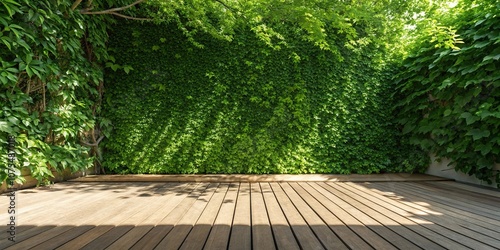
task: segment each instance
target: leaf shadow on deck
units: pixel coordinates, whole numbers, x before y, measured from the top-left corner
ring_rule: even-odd
[[[454,184],[439,182],[413,182],[331,183],[288,182],[284,183],[79,183],[56,184],[51,190],[41,189],[19,191],[20,206],[19,223],[16,228],[16,245],[8,240],[8,217],[2,204],[2,217],[5,221],[1,227],[0,249],[155,249],[284,249],[500,249],[500,239],[494,235],[500,235],[500,197],[460,188]],[[90,211],[108,214],[95,220],[100,215],[88,213]],[[28,199],[41,197],[40,205]],[[59,215],[67,210],[71,210],[70,216]],[[65,200],[70,200],[65,206],[56,204]],[[29,218],[40,222],[30,223]],[[95,210],[90,210],[93,205],[98,206]],[[157,222],[150,217],[158,218]]]

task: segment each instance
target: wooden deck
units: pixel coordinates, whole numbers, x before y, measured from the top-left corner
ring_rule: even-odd
[[[333,182],[329,181],[303,182],[233,182],[229,183],[207,182],[69,182],[59,183],[50,188],[18,190],[16,200],[16,244],[7,240],[6,225],[9,221],[5,193],[1,198],[0,215],[1,230],[0,249],[211,249],[500,249],[500,192],[461,184],[450,181],[386,182]]]

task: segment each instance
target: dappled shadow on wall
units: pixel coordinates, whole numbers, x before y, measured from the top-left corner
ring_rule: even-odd
[[[342,50],[343,60],[329,51],[324,51],[298,38],[293,49],[270,50],[258,40],[252,32],[241,30],[232,43],[202,37],[204,49],[195,48],[172,28],[146,25],[135,26],[126,24],[115,30],[115,46],[121,48],[115,56],[117,60],[134,68],[134,74],[109,71],[106,75],[107,79],[106,104],[102,114],[113,122],[113,132],[104,144],[104,165],[112,171],[119,173],[248,173],[369,173],[389,169],[396,144],[395,131],[390,122],[391,116],[388,85],[380,74],[379,62]],[[157,36],[165,39],[158,50],[138,50],[116,37],[128,37],[146,48],[157,45]],[[131,33],[153,34],[149,36],[133,37]],[[303,58],[294,62],[292,55]]]

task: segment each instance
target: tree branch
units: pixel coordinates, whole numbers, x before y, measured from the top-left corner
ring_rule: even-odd
[[[105,13],[105,14],[109,14],[118,16],[124,18],[134,20],[147,21],[151,21],[154,19],[146,18],[142,18],[129,16],[114,12]],[[82,14],[91,15],[95,15],[100,14],[102,13],[87,12],[86,13],[82,13]]]
[[[151,21],[154,19],[146,18],[142,18],[134,17],[118,13],[116,12],[130,8],[142,2],[144,2],[147,0],[137,0],[137,1],[131,4],[121,7],[115,8],[99,11],[89,11],[93,8],[91,7],[84,9],[80,10],[81,15],[82,14],[92,15],[109,14],[114,15],[127,19],[145,21]],[[78,1],[73,4],[77,4],[75,7],[82,1],[80,0],[76,0]]]
[[[98,138],[96,142],[91,144],[87,142],[81,141],[81,145],[82,144],[85,146],[93,147],[97,147],[101,140],[105,138],[105,136],[100,136],[102,137]]]
[[[147,21],[151,21],[154,19],[146,18],[141,18],[129,16],[114,12],[110,13],[110,14],[118,16],[124,18],[134,20]]]
[[[71,10],[75,10],[76,8],[77,7],[81,4],[82,0],[76,0],[71,7]]]
[[[86,10],[81,10],[80,12],[83,14],[112,14],[118,11],[121,11],[132,7],[138,4],[147,1],[145,0],[137,0],[137,1],[131,4],[121,7],[109,9],[101,11],[90,12]]]
[[[219,3],[229,10],[235,13],[237,13],[237,9],[234,8],[227,5],[226,3],[222,2],[222,0],[214,0],[214,1]]]

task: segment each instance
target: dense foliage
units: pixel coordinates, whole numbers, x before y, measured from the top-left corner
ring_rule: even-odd
[[[380,54],[379,48],[368,46],[358,50],[342,49],[341,56],[321,49],[289,32],[287,45],[278,50],[269,47],[248,30],[240,29],[231,42],[217,40],[207,36],[194,37],[205,46],[201,49],[182,39],[182,33],[167,26],[147,26],[128,22],[114,28],[112,46],[116,60],[131,65],[134,74],[108,71],[105,80],[114,84],[108,86],[106,94],[105,115],[113,121],[114,130],[105,145],[105,166],[114,171],[122,173],[366,173],[396,171],[411,171],[427,165],[425,159],[401,166],[397,155],[408,155],[407,151],[394,151],[398,147],[397,132],[392,124],[389,75],[384,73],[384,64],[376,55]],[[344,37],[335,37],[329,43],[342,45],[348,40]]]
[[[52,171],[60,171],[66,168],[73,172],[86,169],[92,164],[93,159],[88,147],[82,145],[81,140],[92,142],[91,138],[96,136],[93,129],[96,124],[96,114],[100,97],[99,89],[102,83],[103,71],[96,63],[105,61],[107,57],[106,44],[107,38],[105,16],[89,17],[70,10],[70,4],[66,1],[25,1],[0,0],[0,109],[0,165],[7,166],[7,135],[14,136],[16,141],[16,175],[21,168],[26,168],[42,183],[52,176]],[[3,166],[0,173],[0,180],[4,180],[9,172]]]
[[[500,22],[500,4],[495,1],[483,1],[476,3],[468,0],[463,6],[457,6],[464,11],[451,18],[441,25],[430,27],[421,36],[413,55],[406,59],[399,81],[398,94],[403,99],[399,104],[399,122],[403,127],[403,133],[407,135],[412,143],[440,157],[450,158],[456,170],[473,175],[489,183],[495,178],[500,186],[500,173],[492,168],[500,161]]]
[[[429,1],[425,0],[339,1],[252,0],[176,1],[152,0],[86,0],[60,1],[0,0],[0,151],[7,152],[9,135],[16,138],[16,175],[25,167],[42,184],[56,171],[67,169],[73,172],[86,169],[93,164],[99,170],[104,160],[107,167],[115,172],[196,173],[333,173],[401,171],[421,171],[428,163],[428,153],[451,159],[456,169],[489,181],[500,176],[493,168],[500,152],[499,127],[499,4],[493,0]],[[0,155],[0,180],[7,178],[7,153]],[[108,47],[108,33],[116,18],[133,20],[113,27],[112,47]],[[103,158],[101,141],[106,144],[106,152]],[[105,84],[108,89],[106,99],[102,100]],[[107,111],[100,112],[103,102]],[[398,75],[397,83],[390,79]],[[393,101],[399,101],[393,110]]]
[[[118,0],[108,1],[92,0],[58,1],[0,0],[1,47],[0,56],[2,66],[0,76],[1,89],[0,102],[2,110],[0,117],[0,145],[3,152],[7,152],[7,135],[14,136],[16,140],[16,175],[24,167],[42,183],[55,172],[68,167],[72,172],[85,169],[93,163],[99,168],[102,160],[100,142],[107,134],[110,121],[101,117],[100,106],[104,86],[102,69],[106,67],[128,73],[132,70],[131,66],[108,57],[107,30],[114,17],[172,23],[193,45],[204,46],[193,38],[200,33],[230,41],[237,28],[245,25],[257,39],[274,49],[287,45],[287,38],[280,32],[284,22],[290,22],[297,27],[294,37],[309,42],[322,49],[340,53],[338,49],[363,47],[367,45],[383,47],[393,37],[386,34],[396,34],[399,26],[394,22],[383,22],[385,14],[394,18],[404,18],[401,10],[414,8],[413,4],[408,4],[404,1],[352,3],[331,8],[329,1],[263,1],[259,0],[245,1],[170,1]],[[331,44],[327,42],[328,36],[346,36],[345,44]],[[0,159],[3,167],[7,165],[8,154],[2,154]],[[1,180],[6,178],[8,170],[2,167]],[[335,32],[329,33],[324,29],[328,25],[335,28]],[[358,27],[365,26],[364,34],[358,34]]]

